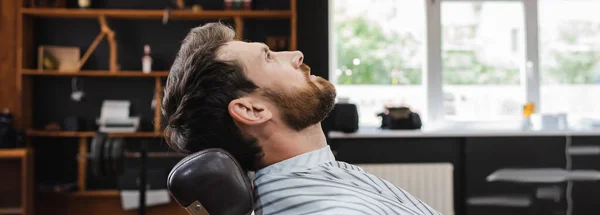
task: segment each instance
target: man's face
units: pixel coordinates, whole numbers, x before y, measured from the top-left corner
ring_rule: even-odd
[[[264,43],[250,43],[238,41],[231,41],[224,46],[220,53],[223,57],[241,60],[246,74],[259,88],[260,93],[277,107],[279,114],[284,122],[293,129],[300,130],[317,123],[323,120],[331,110],[334,104],[336,93],[334,86],[328,81],[322,78],[310,74],[310,68],[303,63],[303,55],[300,51],[290,52],[272,52]]]

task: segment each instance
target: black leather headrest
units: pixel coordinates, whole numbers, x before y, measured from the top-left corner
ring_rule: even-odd
[[[203,214],[220,215],[235,215],[250,214],[253,209],[254,200],[251,182],[246,172],[242,170],[238,162],[228,153],[221,149],[207,149],[187,156],[174,166],[169,175],[167,181],[167,186],[173,198],[191,214]]]

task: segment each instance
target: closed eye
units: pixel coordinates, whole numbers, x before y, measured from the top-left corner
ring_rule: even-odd
[[[267,60],[271,60],[272,58],[271,52],[267,46],[265,45],[263,48],[263,52],[264,52],[267,59]]]

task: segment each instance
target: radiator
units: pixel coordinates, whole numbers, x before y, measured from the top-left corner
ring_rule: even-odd
[[[453,166],[449,163],[428,163],[426,164],[356,164],[371,174],[375,175],[386,180],[400,188],[408,192],[415,197],[421,200],[439,212],[445,215],[454,215],[453,170]]]

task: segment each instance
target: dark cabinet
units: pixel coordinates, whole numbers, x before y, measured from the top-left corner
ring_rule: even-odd
[[[466,197],[467,211],[469,215],[518,214],[566,214],[567,207],[566,194],[567,182],[548,183],[496,182],[487,180],[487,176],[500,169],[509,168],[513,169],[546,168],[566,168],[567,161],[566,152],[567,136],[550,136],[544,137],[524,136],[522,137],[478,137],[466,138],[465,152],[465,163],[466,173],[465,177],[466,187]],[[574,182],[573,198],[582,200],[574,200],[573,209],[573,215],[588,214],[593,208],[586,208],[586,202],[593,202],[584,194],[589,188],[595,187],[597,193],[600,184],[591,186],[586,182]],[[592,165],[591,160],[585,161],[580,158],[574,158],[573,169],[587,168],[586,165]],[[480,200],[485,198],[498,200],[504,198],[504,205],[498,205],[502,202],[482,204]],[[577,141],[576,137],[570,141],[574,146]],[[528,206],[519,205],[529,200]],[[584,144],[589,140],[581,141],[576,144]],[[582,160],[581,165],[577,161]]]
[[[329,143],[338,160],[356,164],[375,163],[423,163],[444,162],[453,163],[454,169],[455,215],[504,215],[508,214],[515,215],[565,215],[567,210],[567,182],[545,183],[524,183],[488,181],[486,177],[498,170],[506,168],[514,169],[545,168],[566,168],[567,162],[566,146],[568,140],[573,147],[586,147],[591,153],[571,156],[572,170],[600,170],[600,136],[525,136],[468,137],[378,138],[357,138],[331,139]],[[600,181],[574,181],[572,185],[572,215],[600,214],[600,206],[597,202],[600,197]],[[494,205],[489,203],[501,199],[505,205]]]
[[[460,138],[429,138],[425,139],[421,138],[369,138],[361,139],[357,138],[355,139],[335,139],[330,141],[330,145],[338,160],[353,163],[421,163],[444,162],[452,163],[456,166],[458,164],[460,148],[459,149]]]
[[[600,214],[600,206],[599,202],[600,196],[600,181],[587,181],[585,182],[573,182],[572,189],[573,215]],[[600,154],[593,152],[589,154],[579,155],[572,155],[571,166],[572,164],[572,169],[583,170],[593,170],[600,171]],[[591,151],[600,147],[600,136],[574,136],[570,138],[572,147],[579,147],[583,146],[590,147]]]

